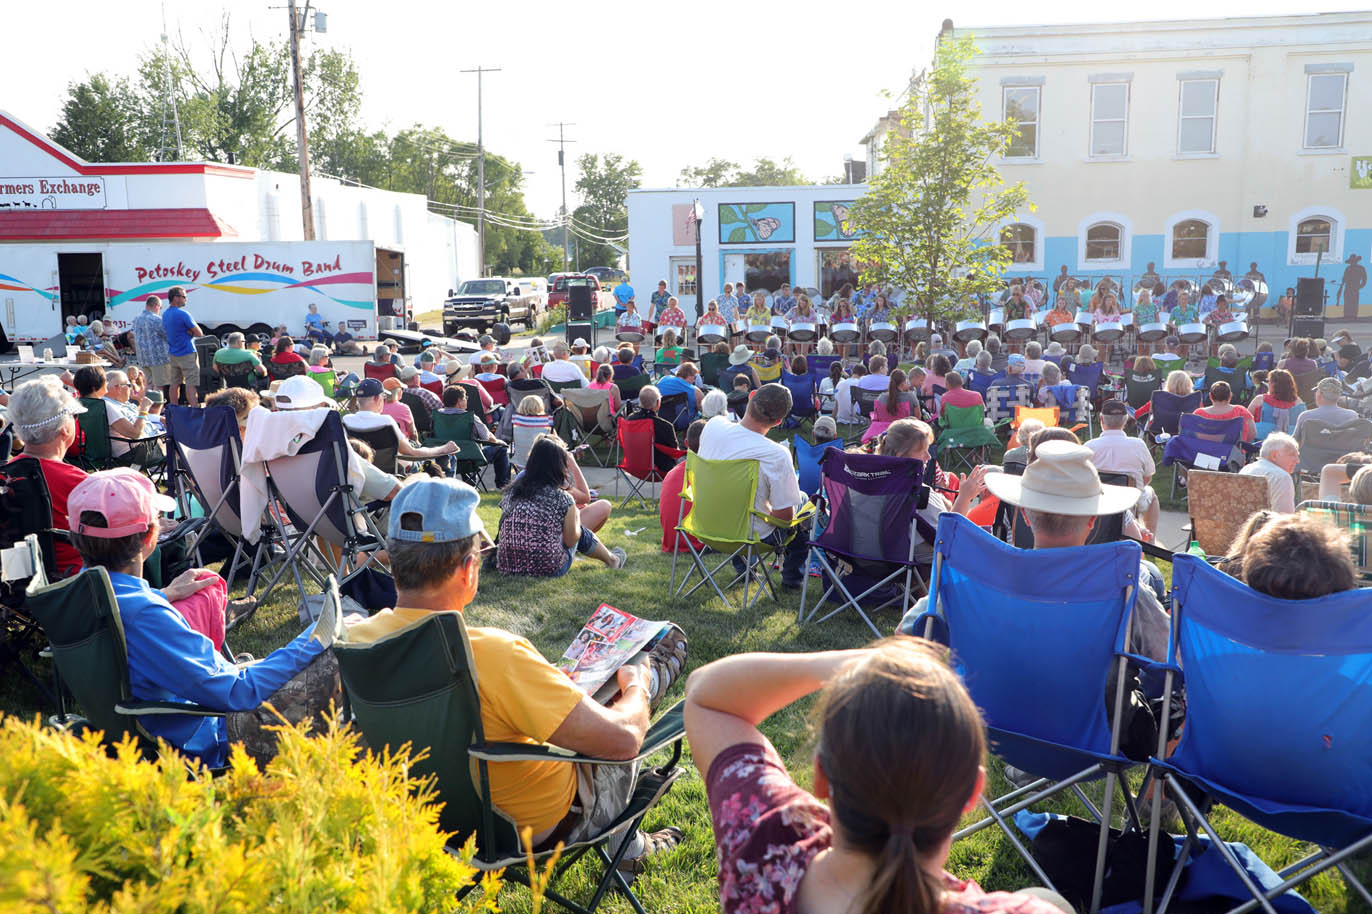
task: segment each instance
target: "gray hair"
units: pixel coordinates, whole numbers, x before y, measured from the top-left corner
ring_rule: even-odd
[[[562,358],[570,354],[570,349],[567,343],[562,340],[558,340],[552,347],[552,353],[555,358]]]
[[[106,386],[111,387],[117,383],[128,383],[130,379],[128,375],[125,371],[117,369],[111,369],[105,373]]]
[[[1042,355],[1042,345],[1037,341],[1029,341],[1025,346],[1025,355],[1027,359],[1039,359]]]
[[[321,365],[328,359],[329,355],[328,349],[322,346],[314,346],[310,352],[310,361],[312,365]]]
[[[993,354],[997,354],[1001,351],[1002,345],[1000,337],[995,334],[989,334],[985,342],[985,350]]]
[[[104,330],[103,323],[99,320],[94,320],[88,325],[94,335],[99,336],[103,335]]]
[[[1060,367],[1056,364],[1052,362],[1045,362],[1041,373],[1044,384],[1050,386],[1061,383],[1062,377],[1062,373]]]
[[[775,335],[769,335],[766,339],[764,345],[764,349],[781,349],[781,341],[779,336]]]
[[[78,405],[56,375],[45,375],[19,385],[11,396],[8,411],[8,418],[13,424],[20,441],[27,445],[41,445],[54,440],[76,412]]]
[[[712,389],[704,396],[701,408],[701,416],[707,419],[727,414],[728,404],[727,396],[724,391],[717,389]]]
[[[980,340],[974,339],[966,343],[966,356],[974,359],[983,351],[983,346]]]
[[[833,342],[827,337],[822,337],[816,345],[816,354],[828,356],[833,354]]]
[[[981,351],[975,357],[974,367],[978,372],[985,373],[990,372],[992,363],[992,354],[988,351]]]
[[[661,401],[661,395],[656,387],[649,385],[641,389],[638,399],[641,407],[648,409],[653,409],[660,405]]]
[[[1261,444],[1260,457],[1265,459],[1277,453],[1285,450],[1298,451],[1299,447],[1297,440],[1290,434],[1275,431],[1268,434]]]
[[[245,342],[245,335],[241,332],[235,331],[227,334],[226,341],[229,347],[234,348],[241,348]]]
[[[605,363],[609,361],[611,357],[611,350],[607,347],[602,345],[596,347],[592,354],[592,359],[598,363]]]

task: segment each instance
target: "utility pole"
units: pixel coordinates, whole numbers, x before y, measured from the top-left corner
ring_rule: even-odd
[[[488,72],[500,72],[501,68],[484,68],[480,66],[475,68],[459,71],[463,73],[476,73],[478,84],[478,174],[477,178],[478,192],[478,225],[479,269],[480,275],[485,276],[485,214],[484,149],[482,123],[482,74]]]
[[[558,161],[561,171],[563,235],[564,272],[568,271],[570,259],[570,249],[568,236],[570,219],[570,215],[567,209],[565,159],[565,146],[567,142],[576,142],[565,140],[564,130],[565,126],[575,126],[575,123],[559,122],[557,124],[548,126],[559,126],[559,139],[547,141],[559,144]]]
[[[298,17],[295,0],[288,0],[288,11],[290,19],[290,30],[289,35],[295,99],[297,127],[298,154],[301,188],[301,209],[304,240],[315,240],[313,220],[308,145],[305,117],[300,50],[300,34],[304,26],[304,18],[309,12],[309,0],[303,16]]]

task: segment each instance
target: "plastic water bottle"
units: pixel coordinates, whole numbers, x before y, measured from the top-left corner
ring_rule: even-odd
[[[1194,555],[1204,559],[1207,555],[1205,551],[1199,545],[1197,540],[1191,540],[1187,550],[1188,554]]]

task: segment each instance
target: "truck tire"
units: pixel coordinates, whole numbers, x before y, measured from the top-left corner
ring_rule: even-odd
[[[503,346],[508,344],[512,336],[512,332],[509,324],[503,321],[494,324],[491,331],[497,345]]]
[[[257,323],[252,325],[248,328],[250,332],[257,334],[265,334],[269,336],[273,333],[273,329],[270,325],[263,323]]]

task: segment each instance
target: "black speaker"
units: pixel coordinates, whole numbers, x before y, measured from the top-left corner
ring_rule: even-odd
[[[1293,311],[1295,315],[1311,316],[1322,315],[1324,310],[1324,289],[1325,281],[1323,277],[1303,277],[1297,279],[1296,299]]]
[[[588,284],[571,284],[568,288],[568,321],[586,322],[593,320],[593,303],[592,290]]]
[[[570,345],[578,338],[585,339],[592,350],[596,347],[596,328],[593,321],[579,322],[568,320],[565,325],[566,342]]]
[[[1291,338],[1322,339],[1325,335],[1325,321],[1323,317],[1293,317],[1289,334]]]

